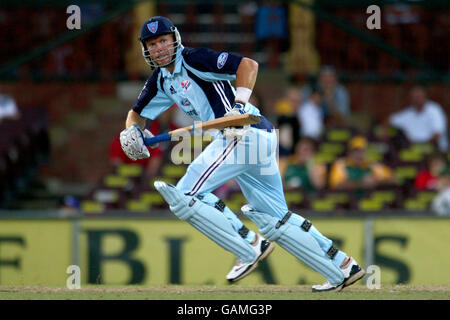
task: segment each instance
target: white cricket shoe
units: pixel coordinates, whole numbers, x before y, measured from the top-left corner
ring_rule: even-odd
[[[321,285],[313,285],[312,287],[312,291],[315,292],[338,292],[342,290],[344,284],[342,283],[336,286],[335,286],[331,284],[327,281],[327,282]]]
[[[255,251],[257,255],[255,260],[251,262],[244,262],[238,259],[236,263],[232,268],[230,272],[227,274],[226,278],[230,283],[234,283],[248,275],[252,271],[257,267],[258,263],[269,255],[274,249],[274,245],[265,239],[265,238],[258,234],[255,234],[256,240],[252,246]]]
[[[365,270],[361,267],[359,265],[353,257],[350,257],[350,261],[342,268],[340,269],[343,271],[345,278],[344,283],[344,287],[350,286],[350,285],[359,280],[365,275]]]
[[[312,292],[339,292],[345,287],[349,286],[355,282],[360,279],[365,275],[365,271],[361,268],[353,257],[350,257],[344,266],[340,268],[344,275],[344,280],[341,284],[337,285],[333,285],[328,282],[322,285],[316,285],[312,286]]]

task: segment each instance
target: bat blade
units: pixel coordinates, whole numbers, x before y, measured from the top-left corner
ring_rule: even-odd
[[[194,125],[174,130],[151,138],[145,139],[145,145],[151,145],[163,141],[170,141],[171,137],[178,136],[182,134],[196,130],[221,129],[228,127],[235,127],[254,124],[254,123],[258,123],[262,120],[259,116],[248,114],[243,114],[241,115],[234,115],[226,117],[223,117],[204,122],[195,123]]]
[[[240,126],[248,125],[261,122],[261,120],[259,116],[248,114],[244,114],[240,115],[234,115],[226,117],[223,117],[209,121],[200,123],[194,127],[196,129],[222,129],[227,127]]]

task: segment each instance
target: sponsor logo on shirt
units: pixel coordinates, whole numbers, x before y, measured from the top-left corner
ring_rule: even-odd
[[[220,69],[224,67],[222,66],[224,66],[226,62],[228,57],[228,53],[224,52],[222,52],[219,56],[217,60],[217,68]]]
[[[186,112],[188,114],[186,115],[193,116],[198,116],[198,114],[195,109],[191,109],[193,110],[190,110]]]
[[[184,106],[189,106],[191,105],[190,101],[186,98],[184,98],[183,100],[182,98],[181,104]]]
[[[189,80],[185,80],[181,82],[181,86],[183,90],[183,91],[187,91],[191,88],[191,84]]]

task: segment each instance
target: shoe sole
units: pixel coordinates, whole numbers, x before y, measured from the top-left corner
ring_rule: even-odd
[[[259,262],[266,258],[274,249],[275,247],[273,243],[270,243],[266,250],[258,257],[254,264],[253,264],[246,269],[245,272],[238,277],[234,279],[229,279],[228,282],[231,283],[235,283],[240,280],[246,276],[257,267]]]
[[[327,289],[321,290],[316,289],[312,288],[312,292],[338,292],[342,290],[342,289],[351,285],[362,278],[365,274],[366,273],[364,269],[360,268],[362,269],[356,273],[349,278],[340,285],[334,288]]]
[[[312,292],[338,292],[342,290],[344,286],[344,284],[340,284],[339,286],[333,288],[327,289],[325,289],[321,290],[312,288]]]
[[[366,273],[364,269],[362,269],[356,273],[344,282],[343,287],[346,287],[351,285],[362,278],[365,274]]]

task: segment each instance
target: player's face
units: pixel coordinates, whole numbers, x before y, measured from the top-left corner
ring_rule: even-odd
[[[172,34],[168,34],[166,35],[162,35],[156,38],[150,39],[146,41],[146,45],[152,58],[158,65],[163,66],[168,64],[171,60],[174,53],[174,39]]]

